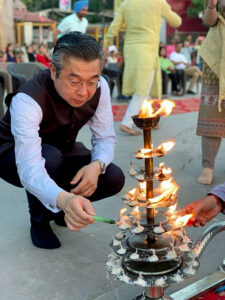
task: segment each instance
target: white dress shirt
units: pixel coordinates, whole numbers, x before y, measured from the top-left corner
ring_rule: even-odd
[[[172,52],[170,55],[170,60],[173,62],[181,62],[188,63],[187,59],[185,57],[182,53]],[[182,63],[175,65],[175,69],[180,70],[184,70],[186,67],[186,65]]]
[[[45,160],[42,156],[41,139],[39,135],[40,124],[43,117],[42,109],[36,101],[25,93],[19,93],[13,97],[10,107],[11,121],[11,130],[15,140],[15,149],[16,163],[20,180],[25,189],[37,197],[45,207],[56,213],[60,210],[56,207],[56,199],[58,195],[62,190],[49,176],[45,168]],[[99,159],[103,161],[107,166],[111,163],[113,159],[116,140],[113,123],[113,117],[111,105],[109,88],[104,78],[100,78],[101,93],[99,103],[95,113],[89,123],[92,134],[91,142],[93,147],[91,153],[91,160]]]
[[[81,20],[77,17],[76,13],[74,13],[66,17],[61,21],[57,27],[57,29],[62,33],[57,37],[59,37],[65,34],[73,31],[77,31],[85,34],[88,26],[88,21],[84,16]]]

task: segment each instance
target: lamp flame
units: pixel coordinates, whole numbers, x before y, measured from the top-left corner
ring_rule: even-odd
[[[177,203],[175,203],[175,204],[170,206],[167,211],[167,213],[171,215],[175,213],[177,207]]]
[[[125,212],[127,211],[127,208],[122,208],[120,211],[120,217],[123,217]]]
[[[174,221],[173,226],[176,228],[184,227],[193,216],[193,214],[188,214],[184,216],[182,216],[176,217],[178,218]]]
[[[143,103],[139,116],[139,118],[152,118],[157,116],[161,114],[165,116],[166,116],[170,115],[175,104],[173,101],[167,100],[150,100],[146,99]],[[153,104],[156,103],[160,105],[160,108],[154,112]]]
[[[176,193],[179,187],[178,186],[175,182],[173,182],[171,178],[170,179],[162,181],[158,188],[158,191],[162,194],[153,198],[149,198],[148,200],[150,203],[151,204],[155,204],[167,199],[169,196]]]
[[[175,142],[173,141],[169,141],[164,143],[163,143],[157,148],[158,152],[165,153],[169,152],[175,145]]]

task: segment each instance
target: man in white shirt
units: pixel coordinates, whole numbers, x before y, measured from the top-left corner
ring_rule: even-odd
[[[54,49],[50,70],[44,70],[31,80],[22,85],[16,92],[7,96],[6,103],[9,108],[0,123],[0,177],[13,185],[25,188],[28,200],[31,224],[31,238],[34,245],[41,248],[51,249],[60,247],[60,242],[50,227],[50,221],[54,220],[56,224],[67,227],[72,231],[77,231],[89,224],[94,222],[92,217],[95,213],[90,201],[96,201],[113,195],[120,191],[124,184],[124,175],[120,168],[111,163],[113,159],[116,139],[114,130],[109,88],[105,80],[100,76],[104,58],[102,50],[96,40],[89,36],[75,32],[64,35],[59,39]],[[88,122],[92,135],[92,151],[88,150],[83,144],[76,141],[79,130]]]
[[[88,26],[88,20],[84,17],[87,15],[88,7],[88,1],[86,0],[79,0],[75,2],[73,7],[74,13],[64,18],[59,24],[53,34],[53,37],[54,45],[56,44],[57,38],[61,37],[62,35],[70,32],[77,31],[85,34]]]
[[[195,91],[194,93],[193,89],[199,77],[202,78],[202,73],[198,67],[196,66],[191,66],[188,62],[184,55],[181,52],[182,48],[182,44],[181,42],[177,42],[175,46],[175,51],[170,54],[170,59],[173,63],[175,66],[176,71],[177,70],[178,80],[179,82],[182,80],[183,72],[189,77],[191,77],[191,79],[187,92],[187,94],[195,94]]]

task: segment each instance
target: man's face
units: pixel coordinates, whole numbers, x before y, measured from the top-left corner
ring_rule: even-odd
[[[81,11],[77,13],[77,16],[80,18],[86,17],[88,11],[88,7],[86,6],[85,5]]]
[[[69,104],[73,107],[80,107],[84,105],[88,101],[92,98],[96,91],[97,86],[101,73],[100,62],[99,58],[90,62],[70,57],[64,61],[64,68],[60,72],[59,76],[56,77],[55,67],[52,63],[50,67],[51,77],[54,82],[55,87],[59,95]]]
[[[176,52],[180,53],[182,48],[182,43],[177,43],[179,44],[176,44],[175,48]]]

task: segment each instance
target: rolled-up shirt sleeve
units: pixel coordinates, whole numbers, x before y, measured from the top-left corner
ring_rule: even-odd
[[[223,183],[219,185],[218,185],[211,190],[209,194],[213,194],[215,195],[223,201],[224,201],[224,208],[225,206],[225,182]],[[222,212],[224,214],[225,214],[225,210],[223,207]]]
[[[11,121],[11,130],[15,140],[15,154],[18,173],[21,183],[26,190],[38,198],[46,208],[55,213],[60,211],[56,205],[56,199],[58,195],[62,190],[49,176],[45,167],[45,160],[42,156],[42,141],[39,135],[40,124],[43,116],[41,108],[35,100],[26,94],[22,93],[19,93],[13,97],[10,107]]]
[[[105,79],[101,77],[100,81],[101,89],[101,94],[98,106],[96,111],[89,123],[92,134],[92,138],[91,142],[93,147],[91,152],[92,160],[100,159],[105,163],[106,167],[112,162],[114,156],[114,152],[116,143],[116,137],[114,129],[112,108],[111,104],[109,87]]]

